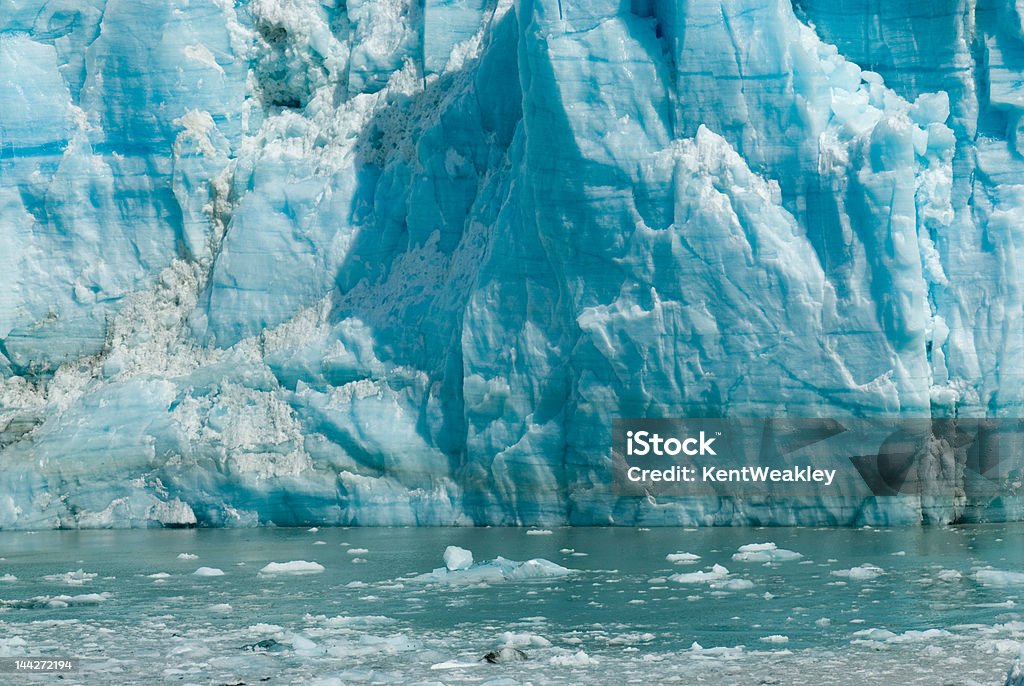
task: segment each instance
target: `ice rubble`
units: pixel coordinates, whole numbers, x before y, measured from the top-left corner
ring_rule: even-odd
[[[875,11],[873,3],[802,0],[720,0],[632,2],[536,0],[376,0],[174,0],[161,4],[22,0],[0,16],[0,441],[0,528],[294,524],[842,524],[947,521],[963,516],[962,465],[935,463],[928,474],[937,494],[899,503],[838,497],[777,501],[615,499],[610,490],[609,422],[613,416],[1009,414],[1020,411],[1024,386],[1014,382],[1024,350],[1021,277],[1022,102],[1016,94],[1023,8],[1006,1],[987,14],[968,4],[922,17],[909,2],[887,2],[882,22],[849,21]],[[899,46],[878,56],[876,43]]]

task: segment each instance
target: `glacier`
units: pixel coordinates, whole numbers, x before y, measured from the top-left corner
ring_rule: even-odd
[[[1007,0],[332,0],[0,0],[0,528],[192,526],[566,524],[696,525],[945,523],[974,516],[965,498],[615,498],[611,488],[611,422],[614,417],[791,416],[1017,417],[1024,403],[1024,88],[1024,5]],[[983,516],[1020,519],[1024,506],[1004,497]],[[962,465],[943,465],[945,480],[963,479]]]

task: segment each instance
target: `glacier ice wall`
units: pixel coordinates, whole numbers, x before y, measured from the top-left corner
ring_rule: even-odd
[[[965,516],[964,499],[617,499],[611,495],[610,429],[613,416],[1019,416],[1024,398],[1024,297],[1018,265],[1024,264],[1024,8],[1008,0],[517,0],[170,0],[0,0],[0,528],[179,525],[330,524],[843,524],[949,521]]]

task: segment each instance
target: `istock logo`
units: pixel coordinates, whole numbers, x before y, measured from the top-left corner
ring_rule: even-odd
[[[718,455],[712,447],[716,437],[707,437],[705,431],[700,431],[699,437],[689,437],[681,440],[675,437],[663,438],[659,434],[646,431],[627,431],[627,456],[676,456],[683,454],[690,456]]]

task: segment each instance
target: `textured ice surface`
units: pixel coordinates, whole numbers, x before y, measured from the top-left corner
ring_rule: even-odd
[[[0,11],[0,520],[2,528],[291,524],[852,524],[957,520],[967,512],[963,497],[862,500],[615,499],[610,492],[610,423],[614,416],[1019,415],[1024,324],[1022,277],[1024,8],[1008,0],[939,3],[808,0],[427,0],[173,0],[166,2],[7,0]],[[961,465],[940,465],[937,483],[963,479]],[[1005,500],[989,516],[1019,516],[1016,500]]]

